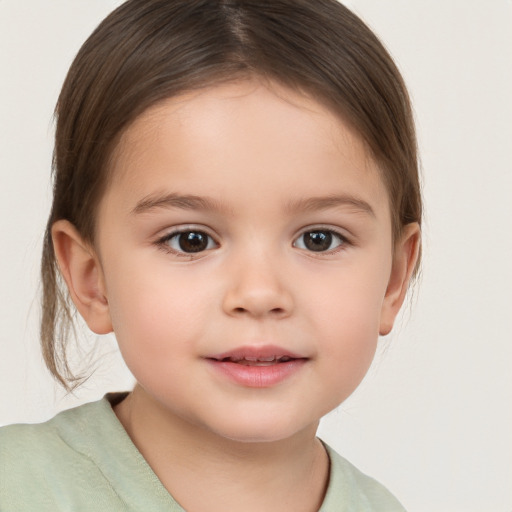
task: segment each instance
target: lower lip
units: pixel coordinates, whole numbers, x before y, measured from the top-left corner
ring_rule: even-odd
[[[303,367],[307,360],[305,359],[294,359],[289,361],[266,366],[253,366],[245,365],[228,361],[221,361],[209,359],[208,362],[218,371],[233,381],[240,385],[253,388],[264,388],[271,387],[280,383],[299,371]]]

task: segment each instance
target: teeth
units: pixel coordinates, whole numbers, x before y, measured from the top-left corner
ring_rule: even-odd
[[[273,356],[261,357],[248,356],[240,357],[234,356],[223,359],[223,361],[229,362],[228,361],[245,365],[258,366],[269,366],[274,364],[287,362],[293,359],[289,356],[284,356],[278,357],[275,355],[271,355]]]
[[[271,366],[277,364],[277,361],[273,360],[274,361],[255,361],[243,360],[238,362],[240,364],[248,366]]]

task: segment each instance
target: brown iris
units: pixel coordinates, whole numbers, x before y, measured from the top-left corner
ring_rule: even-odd
[[[194,253],[203,251],[207,249],[208,245],[208,236],[204,233],[200,232],[190,231],[178,235],[178,241],[180,249],[185,252],[190,253]]]
[[[305,247],[312,251],[319,252],[328,250],[331,246],[332,242],[332,233],[328,231],[313,231],[304,233],[303,238]]]

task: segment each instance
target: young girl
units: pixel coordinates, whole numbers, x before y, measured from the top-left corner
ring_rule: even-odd
[[[41,425],[14,425],[0,430],[0,510],[10,510],[293,511],[399,511],[402,505],[382,486],[361,472],[315,437],[319,419],[344,401],[362,381],[375,353],[378,336],[389,333],[418,264],[421,210],[414,128],[406,88],[389,55],[365,24],[335,0],[130,0],[113,12],[83,45],[71,68],[58,101],[53,205],[47,227],[42,266],[44,290],[42,341],[45,360],[54,377],[69,390],[75,384],[65,358],[72,317],[69,298],[94,333],[115,333],[123,357],[138,382],[131,393],[110,393],[101,401],[69,410]]]

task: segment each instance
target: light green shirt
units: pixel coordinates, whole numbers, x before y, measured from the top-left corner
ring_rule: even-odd
[[[46,423],[34,425],[11,425],[0,429],[0,512],[108,511],[113,512],[143,511],[160,512],[183,512],[182,508],[167,491],[129,437],[111,407],[126,395],[111,393],[101,400],[62,412]],[[404,512],[403,507],[382,485],[362,473],[326,445],[331,463],[330,478],[326,496],[319,512]]]

